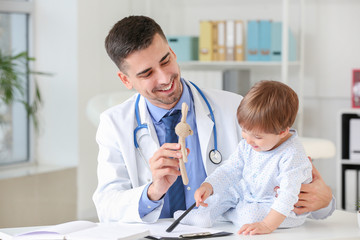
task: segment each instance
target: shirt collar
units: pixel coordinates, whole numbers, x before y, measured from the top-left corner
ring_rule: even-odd
[[[169,112],[171,112],[175,110],[180,110],[181,112],[182,107],[182,103],[185,102],[189,107],[189,111],[191,110],[192,106],[191,95],[190,90],[186,83],[185,83],[184,79],[181,78],[181,83],[183,87],[183,91],[180,99],[177,104],[173,108],[169,110],[158,107],[152,104],[145,98],[146,104],[149,112],[151,116],[156,122],[160,122],[160,121],[163,117],[165,115]]]

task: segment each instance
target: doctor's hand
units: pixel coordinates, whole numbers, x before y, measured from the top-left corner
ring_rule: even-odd
[[[196,205],[198,208],[200,204],[202,206],[207,208],[208,204],[203,202],[209,197],[209,196],[213,194],[213,188],[211,184],[206,182],[203,182],[200,187],[195,191],[194,196],[196,203]]]
[[[178,159],[182,157],[181,150],[180,152],[181,145],[177,143],[165,143],[159,148],[149,160],[150,168],[152,175],[152,182],[148,189],[148,196],[150,200],[156,201],[163,197],[163,196],[168,190],[172,184],[176,181],[177,177],[181,174],[179,170],[179,164]]]
[[[302,184],[298,202],[295,205],[294,213],[301,214],[318,210],[327,207],[330,203],[332,199],[332,192],[330,187],[326,185],[320,174],[313,164],[312,169],[312,177],[313,179],[311,183],[307,184]],[[311,162],[311,158],[310,159]]]

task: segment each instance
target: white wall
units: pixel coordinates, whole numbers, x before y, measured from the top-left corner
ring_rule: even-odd
[[[78,109],[77,105],[78,97],[77,74],[78,70],[77,43],[77,5],[76,1],[70,0],[39,0],[35,1],[34,28],[34,55],[36,58],[36,69],[40,71],[52,73],[52,77],[37,76],[44,103],[43,107],[40,112],[40,129],[36,159],[43,164],[76,165],[78,156],[78,137],[77,133],[78,119],[77,113]]]
[[[77,112],[78,122],[79,147],[78,190],[78,217],[82,219],[96,217],[96,213],[92,199],[92,195],[97,185],[97,177],[96,172],[98,148],[95,140],[96,128],[89,120],[86,115],[86,104],[90,98],[100,93],[109,92],[124,88],[121,83],[116,74],[118,70],[107,55],[104,46],[104,40],[108,32],[115,23],[120,19],[128,15],[129,11],[129,1],[110,0],[106,1],[96,0],[78,0],[78,40],[77,44],[78,48],[78,114]]]
[[[337,139],[338,117],[338,113],[340,109],[351,107],[351,95],[352,69],[360,67],[359,55],[360,51],[360,29],[354,26],[360,22],[360,1],[354,0],[318,0],[316,1],[307,1],[306,20],[305,81],[305,85],[304,89],[305,99],[304,105],[305,109],[304,134],[308,136],[327,138],[338,144]],[[319,160],[315,163],[318,167],[327,183],[335,190],[336,186],[336,159]]]

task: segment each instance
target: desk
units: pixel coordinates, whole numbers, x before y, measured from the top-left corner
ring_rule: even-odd
[[[319,220],[307,219],[305,223],[301,226],[296,228],[284,229],[276,229],[272,234],[249,236],[237,235],[238,227],[231,225],[227,223],[219,223],[214,226],[214,228],[221,229],[230,232],[234,232],[235,234],[231,236],[221,238],[221,240],[230,239],[235,239],[240,240],[244,239],[259,240],[321,240],[329,239],[336,240],[356,240],[354,239],[360,240],[360,229],[357,223],[357,217],[356,213],[347,212],[339,210],[336,210],[331,217],[324,220]]]
[[[216,229],[235,233],[230,236],[219,238],[209,238],[216,240],[247,240],[245,239],[257,240],[323,240],[327,239],[332,240],[360,240],[360,229],[357,224],[357,217],[355,213],[346,212],[344,211],[336,210],[331,217],[325,220],[315,220],[309,219],[300,227],[288,229],[278,229],[271,234],[248,236],[238,235],[236,232],[240,229],[232,224],[223,222],[217,224],[213,227]],[[39,227],[26,227],[24,228],[16,228],[0,229],[0,232],[4,231],[8,233],[18,233],[32,230]]]

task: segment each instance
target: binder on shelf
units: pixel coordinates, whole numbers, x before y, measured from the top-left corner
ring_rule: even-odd
[[[271,39],[271,21],[267,20],[261,20],[259,23],[259,60],[262,61],[270,61],[270,57]]]
[[[210,21],[212,25],[211,39],[212,45],[212,61],[216,61],[218,58],[218,35],[217,22],[215,21]]]
[[[168,43],[171,48],[175,53],[177,57],[177,61],[181,62],[182,61],[193,61],[198,60],[198,47],[199,45],[198,40],[199,42],[198,37],[192,36],[167,36]]]
[[[349,146],[350,156],[350,160],[360,160],[360,118],[353,118],[349,120],[349,139],[350,141]]]
[[[296,61],[297,59],[297,51],[296,40],[294,35],[291,30],[290,28],[289,30],[289,52],[288,50],[289,54],[289,61]]]
[[[259,61],[259,21],[255,20],[251,20],[247,22],[247,32],[246,51],[246,60],[249,61]]]
[[[281,22],[272,22],[271,33],[271,57],[270,55],[271,61],[281,61],[282,42],[282,26]]]
[[[359,211],[360,209],[360,170],[357,170],[357,180],[358,180],[356,184],[357,184],[357,191],[358,195],[357,195],[356,210]]]
[[[346,169],[345,172],[345,195],[346,199],[345,204],[345,210],[350,211],[355,211],[356,209],[357,198],[356,194],[357,186],[357,181],[356,183],[358,171],[354,169]]]
[[[235,23],[235,60],[238,61],[244,61],[244,24],[242,20],[236,20]]]
[[[212,61],[213,57],[213,22],[211,21],[200,21],[200,25],[199,44],[199,60],[202,61]]]
[[[281,61],[282,59],[282,22],[271,22],[271,52],[270,57],[271,61]],[[295,38],[290,29],[289,30],[289,50],[288,55],[289,53],[288,60],[291,61],[296,61],[297,57],[296,44],[296,42]]]
[[[227,20],[226,23],[226,60],[229,61],[234,61],[235,59],[235,21],[233,20]]]
[[[216,22],[217,28],[217,42],[216,40],[217,46],[217,56],[213,59],[217,61],[222,61],[226,60],[226,44],[225,46],[226,38],[226,33],[225,29],[226,25],[226,21],[218,21]]]

